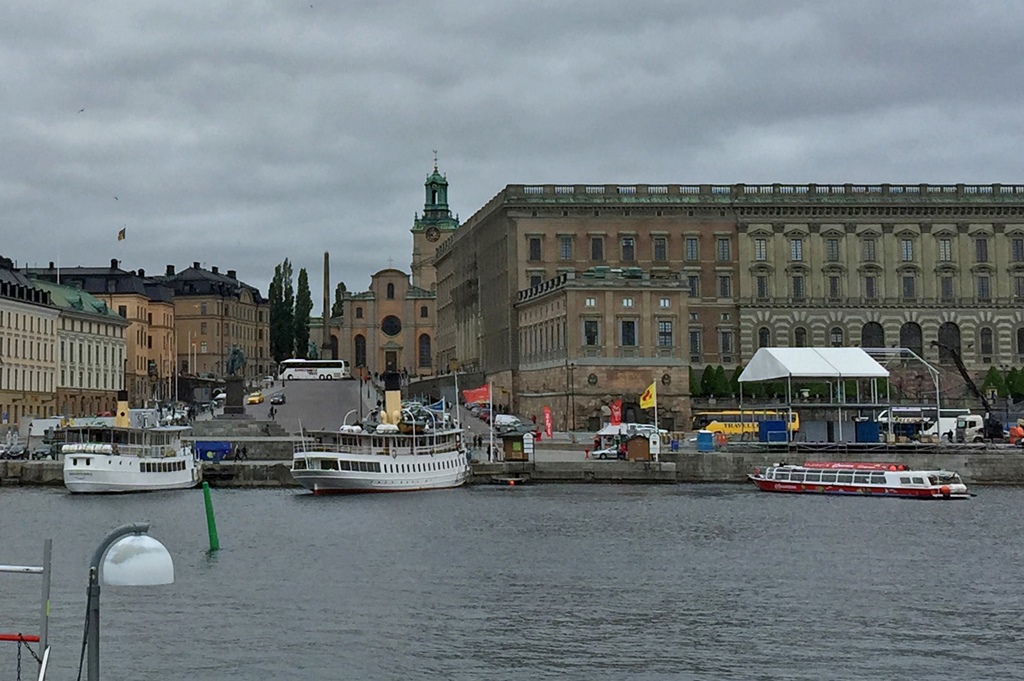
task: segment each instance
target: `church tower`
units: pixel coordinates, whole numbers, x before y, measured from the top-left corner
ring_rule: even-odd
[[[438,172],[436,155],[433,171],[425,180],[425,202],[422,217],[416,215],[411,231],[413,235],[413,248],[412,261],[410,269],[412,285],[431,292],[436,289],[436,274],[432,264],[433,258],[439,245],[455,231],[459,226],[457,217],[453,218],[448,206],[448,184],[445,177]]]

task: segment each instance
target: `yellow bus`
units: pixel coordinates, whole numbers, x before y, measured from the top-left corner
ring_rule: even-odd
[[[694,412],[692,419],[693,430],[705,430],[717,433],[721,433],[728,437],[739,436],[746,436],[752,439],[757,438],[759,434],[759,422],[764,421],[786,421],[790,413],[786,410],[718,410]],[[796,434],[799,430],[799,414],[794,411],[788,426],[791,436]]]

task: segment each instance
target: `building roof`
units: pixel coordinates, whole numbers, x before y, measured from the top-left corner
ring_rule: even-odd
[[[119,321],[126,325],[130,322],[122,317],[103,302],[86,291],[73,286],[66,285],[33,278],[32,285],[42,290],[49,292],[52,303],[59,308],[72,310],[108,318],[103,321]]]
[[[758,350],[738,378],[738,382],[753,382],[792,378],[810,379],[829,378],[887,378],[890,373],[861,348],[830,347],[826,348],[769,348],[763,347]]]
[[[74,286],[94,295],[131,294],[142,296],[158,302],[173,302],[173,292],[161,283],[147,279],[143,270],[137,272],[121,269],[117,260],[113,259],[109,267],[56,267],[52,266],[44,268],[25,268],[23,272],[34,278]]]
[[[237,297],[243,289],[249,291],[255,303],[263,303],[267,302],[258,289],[238,280],[234,270],[228,270],[226,274],[220,272],[216,266],[209,270],[202,268],[199,262],[194,262],[192,266],[175,274],[173,265],[168,265],[166,273],[149,279],[171,289],[176,296],[204,296]]]

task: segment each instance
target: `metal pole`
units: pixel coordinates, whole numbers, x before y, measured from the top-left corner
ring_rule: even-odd
[[[46,539],[44,542],[43,570],[42,577],[43,582],[42,587],[42,606],[40,634],[40,651],[45,651],[48,645],[48,622],[50,607],[51,558],[52,550],[52,539]]]
[[[574,433],[576,431],[575,408],[575,400],[574,377],[575,364],[570,362],[570,390],[572,402],[571,415],[572,413],[572,429]]]
[[[150,523],[135,523],[121,526],[110,532],[99,545],[94,553],[90,564],[87,594],[87,646],[88,654],[87,681],[99,681],[99,657],[100,623],[99,612],[100,582],[99,578],[100,564],[109,547],[123,537],[134,534],[145,534],[150,527]]]

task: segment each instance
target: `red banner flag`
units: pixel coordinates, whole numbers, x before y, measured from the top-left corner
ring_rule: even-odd
[[[486,403],[490,401],[490,392],[489,385],[485,385],[478,388],[463,390],[464,402],[467,403]]]
[[[620,425],[622,417],[622,400],[620,399],[616,400],[610,404],[610,425]]]
[[[550,407],[546,406],[544,408],[544,422],[545,434],[549,439],[552,437],[553,429],[553,422],[552,415]]]

